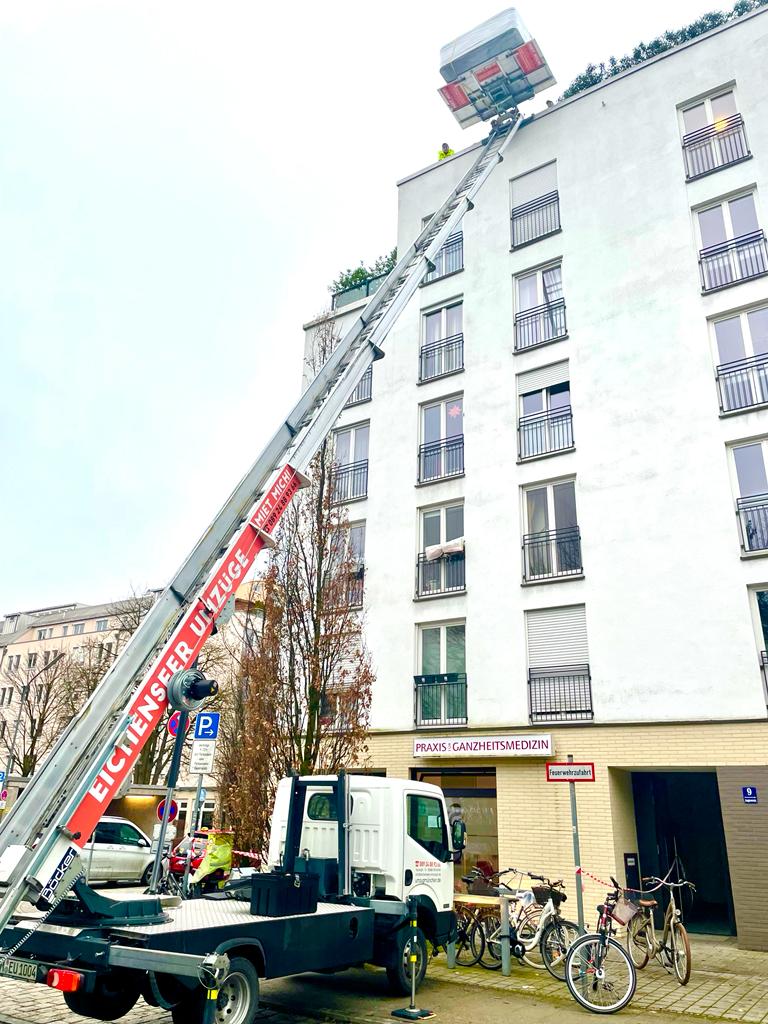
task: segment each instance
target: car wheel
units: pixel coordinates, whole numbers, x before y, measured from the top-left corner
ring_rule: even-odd
[[[145,868],[140,880],[140,884],[144,887],[148,887],[151,881],[153,869],[153,863],[149,863]]]

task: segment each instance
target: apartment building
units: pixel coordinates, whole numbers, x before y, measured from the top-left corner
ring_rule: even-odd
[[[742,946],[768,949],[768,929],[753,909],[753,877],[768,838],[768,253],[768,109],[764,71],[768,54],[768,11],[743,17],[544,111],[524,126],[387,340],[386,354],[361,381],[336,427],[337,495],[347,505],[364,574],[363,611],[376,671],[369,768],[441,784],[469,829],[464,865],[521,866],[574,881],[568,786],[545,781],[547,760],[593,762],[596,781],[577,785],[582,867],[593,875],[627,879],[666,871],[676,853],[699,893],[686,918],[693,929],[736,933]],[[403,252],[477,155],[475,146],[399,181],[398,247]],[[329,316],[304,325],[307,350],[326,321],[342,331],[380,281],[336,296]],[[585,875],[587,916],[602,889]]]

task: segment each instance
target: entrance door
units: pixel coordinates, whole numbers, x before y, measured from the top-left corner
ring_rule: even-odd
[[[716,773],[712,772],[633,772],[632,779],[641,876],[655,875],[663,878],[678,858],[671,877],[679,874],[696,885],[696,894],[683,896],[683,920],[689,931],[716,934],[735,934],[735,922],[727,855]]]

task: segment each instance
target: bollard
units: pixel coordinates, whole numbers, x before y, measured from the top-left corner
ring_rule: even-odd
[[[500,931],[502,973],[505,977],[511,975],[510,927],[509,897],[505,895],[500,895],[501,924]]]
[[[424,1020],[435,1016],[434,1011],[416,1008],[416,978],[418,959],[417,951],[419,934],[417,916],[417,900],[413,897],[408,897],[407,901],[411,934],[409,959],[411,980],[411,997],[409,1007],[392,1011],[390,1015],[398,1019],[411,1020]]]

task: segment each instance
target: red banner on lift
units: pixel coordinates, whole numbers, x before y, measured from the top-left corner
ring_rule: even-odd
[[[211,632],[215,620],[253,564],[257,555],[270,540],[266,535],[273,529],[296,491],[306,483],[306,477],[287,464],[281,471],[246,524],[235,537],[196,601],[191,605],[151,669],[131,699],[129,710],[131,720],[121,740],[104,762],[91,787],[66,827],[77,837],[74,841],[81,848],[87,843],[98,821],[133,767],[145,743],[164,715],[167,705],[167,686],[173,673],[191,666]]]

